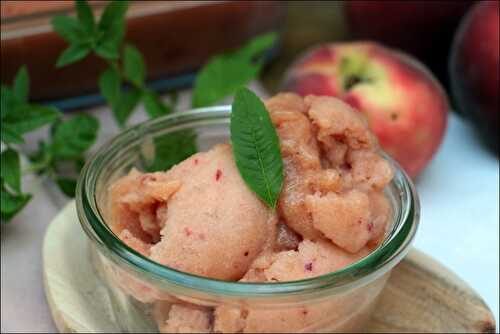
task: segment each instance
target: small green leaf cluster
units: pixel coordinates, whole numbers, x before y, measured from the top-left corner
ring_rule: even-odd
[[[52,23],[53,29],[64,39],[69,43],[68,48],[58,57],[57,66],[62,67],[81,60],[93,52],[108,63],[109,67],[101,75],[99,79],[99,86],[101,93],[110,105],[114,116],[120,127],[124,127],[127,121],[141,100],[144,104],[146,111],[153,118],[171,113],[171,107],[163,102],[157,94],[145,86],[145,82],[147,70],[142,54],[131,44],[124,45],[124,38],[126,26],[125,17],[128,6],[128,1],[112,1],[105,8],[98,22],[88,3],[83,0],[76,0],[76,7],[77,17],[57,16],[53,18]],[[123,84],[128,84],[128,90],[122,90]]]
[[[76,183],[76,178],[67,177],[68,172],[61,173],[64,166],[69,164],[75,166],[73,175],[78,172],[84,160],[84,154],[96,139],[98,128],[98,122],[93,116],[80,114],[63,121],[60,111],[52,107],[29,103],[28,99],[29,91],[29,77],[26,67],[21,67],[17,74],[11,87],[5,85],[1,85],[1,140],[5,147],[1,154],[1,209],[1,221],[6,223],[28,203],[32,196],[23,192],[21,187],[22,171],[21,162],[18,145],[25,143],[23,135],[47,125],[51,126],[50,137],[48,141],[40,141],[38,150],[29,156],[30,163],[28,169],[24,172],[35,172],[39,174],[45,174],[52,178],[65,194],[73,196]]]
[[[112,1],[105,9],[98,23],[97,23],[93,13],[87,2],[82,0],[76,0],[76,7],[77,17],[73,17],[60,15],[53,18],[52,23],[53,30],[69,43],[68,47],[59,57],[56,64],[57,67],[62,67],[81,60],[93,51],[102,58],[112,60],[118,59],[125,31],[124,21],[124,17],[128,7],[128,1]]]

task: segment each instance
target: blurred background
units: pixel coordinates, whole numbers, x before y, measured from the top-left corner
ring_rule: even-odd
[[[147,88],[165,96],[177,91],[189,94],[198,70],[214,56],[240,47],[259,34],[276,30],[278,41],[266,54],[264,67],[258,79],[251,84],[264,97],[286,89],[303,95],[312,94],[337,96],[364,113],[384,149],[395,158],[414,179],[421,197],[422,209],[421,227],[415,245],[448,266],[482,295],[498,320],[499,278],[499,173],[498,169],[499,89],[499,1],[233,1],[131,1],[126,16],[126,41],[132,43],[142,54],[147,65]],[[73,1],[1,1],[1,84],[10,84],[21,66],[26,65],[30,78],[30,102],[58,107],[70,114],[76,111],[87,111],[103,119],[104,101],[99,89],[99,77],[108,65],[101,58],[93,55],[71,65],[59,68],[54,64],[68,43],[52,30],[51,19],[56,15],[73,15],[75,11]],[[108,1],[89,1],[95,14],[101,14]],[[23,223],[24,212],[11,225]],[[44,204],[38,202],[26,208],[33,210]],[[113,128],[108,121],[101,124],[104,129]],[[2,237],[2,254],[6,238]],[[190,107],[182,104],[181,110]]]

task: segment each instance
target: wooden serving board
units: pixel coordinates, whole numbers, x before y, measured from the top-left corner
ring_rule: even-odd
[[[471,332],[494,333],[496,329],[494,317],[482,299],[464,282],[454,274],[427,255],[414,249],[408,255],[394,270],[384,290],[368,327],[368,332]],[[61,332],[118,332],[119,330],[110,307],[110,301],[104,287],[95,275],[88,259],[88,242],[77,220],[75,202],[70,202],[49,226],[44,241],[43,252],[45,289],[48,302],[57,327]]]

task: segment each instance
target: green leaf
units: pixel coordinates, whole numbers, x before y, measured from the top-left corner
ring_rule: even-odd
[[[85,164],[85,159],[82,155],[82,157],[76,158],[73,161],[73,163],[76,173],[79,174],[83,168]]]
[[[91,35],[95,33],[96,27],[95,19],[91,8],[87,2],[88,1],[82,0],[76,0],[76,8],[78,20],[79,20],[82,26],[89,35]]]
[[[20,211],[28,203],[31,198],[31,194],[24,194],[14,195],[8,192],[3,182],[2,181],[0,196],[0,209],[1,215],[0,215],[2,223],[6,223]]]
[[[119,50],[121,42],[122,41],[116,41],[112,40],[110,41],[102,41],[98,43],[95,49],[96,54],[105,59],[111,60],[115,60],[119,58]]]
[[[13,93],[18,100],[21,101],[27,101],[28,97],[29,89],[29,77],[26,66],[24,64],[18,71],[15,77],[13,84]]]
[[[56,177],[55,181],[61,191],[67,196],[71,198],[75,197],[75,193],[77,181],[76,179],[60,177]]]
[[[137,105],[141,96],[141,91],[134,89],[132,89],[129,91],[121,94],[120,99],[116,105],[112,110],[117,121],[121,126],[124,126]]]
[[[1,108],[0,113],[2,121],[15,107],[19,102],[10,88],[4,85],[2,85],[0,90],[1,94]]]
[[[21,192],[21,181],[20,160],[18,152],[12,149],[8,149],[4,151],[0,154],[1,165],[0,176],[9,187],[17,193]]]
[[[23,134],[29,132],[52,122],[59,118],[61,114],[55,108],[46,106],[31,104],[26,104],[17,108],[3,119],[3,121],[8,129],[12,132],[18,134]]]
[[[53,30],[61,36],[66,41],[71,44],[77,44],[87,42],[89,38],[86,33],[79,21],[76,18],[67,16],[55,16],[51,21]]]
[[[65,49],[58,59],[56,65],[57,68],[63,67],[70,64],[82,59],[89,54],[91,50],[89,46],[85,44],[72,44],[67,48]]]
[[[146,111],[151,118],[155,118],[161,116],[171,113],[171,108],[163,102],[157,94],[151,91],[147,90],[142,93],[142,100],[144,104]]]
[[[100,19],[99,25],[98,29],[104,32],[111,30],[114,24],[120,23],[124,24],[124,19],[126,12],[128,8],[128,1],[115,0],[108,4],[103,13]]]
[[[238,88],[245,85],[258,75],[262,67],[262,53],[272,47],[276,39],[276,34],[266,34],[253,39],[241,49],[237,51],[215,57],[201,69],[196,78],[193,91],[192,103],[193,107],[200,107],[212,105],[224,98],[235,93]]]
[[[0,124],[0,133],[1,141],[7,144],[20,144],[24,143],[24,140],[20,134],[5,126],[2,120],[2,124]]]
[[[112,1],[105,9],[101,17],[98,28],[102,35],[98,42],[99,55],[105,58],[115,54],[115,50],[117,54],[123,40],[125,29],[125,15],[128,8],[128,1]]]
[[[116,104],[120,97],[121,78],[118,72],[112,68],[108,68],[105,72],[103,72],[99,79],[99,87],[101,93],[112,106]]]
[[[233,53],[233,56],[242,58],[248,60],[255,60],[256,57],[261,56],[265,52],[272,48],[275,44],[278,36],[276,32],[272,32],[266,34],[260,35],[254,38],[247,43],[244,47]]]
[[[249,188],[253,191],[271,208],[275,209],[283,182],[283,165],[278,136],[264,104],[252,91],[242,87],[236,94],[232,107],[230,129],[233,152],[236,164],[241,176]]]
[[[135,47],[131,45],[127,45],[124,50],[124,69],[125,75],[131,82],[140,87],[142,87],[144,83],[145,75],[145,66],[143,58],[140,52]]]
[[[88,149],[96,140],[99,124],[96,118],[87,114],[79,114],[66,121],[65,121],[58,125],[55,129],[50,148],[51,153],[55,158],[66,159],[72,159],[78,157]]]
[[[144,163],[148,172],[159,171],[164,171],[169,169],[176,164],[184,160],[197,152],[196,137],[195,133],[189,130],[176,131],[177,132],[164,135],[155,139],[154,142],[155,151],[153,160]]]
[[[260,66],[255,65],[238,58],[232,58],[225,56],[221,56],[215,58],[203,68],[196,78],[194,86],[193,97],[192,103],[194,108],[209,106],[234,93],[239,87],[243,86],[257,76],[260,70]]]

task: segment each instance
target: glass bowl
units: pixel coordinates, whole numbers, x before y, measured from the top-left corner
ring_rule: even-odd
[[[90,257],[99,276],[107,287],[113,320],[125,331],[134,332],[161,331],[168,310],[174,311],[193,310],[177,328],[179,332],[199,331],[196,310],[208,311],[212,314],[208,320],[208,326],[213,326],[214,314],[224,320],[215,330],[233,332],[242,331],[243,326],[247,332],[339,332],[363,330],[393,267],[400,262],[408,251],[417,229],[419,218],[419,201],[412,182],[397,164],[388,157],[395,170],[395,177],[385,190],[392,207],[392,221],[384,239],[379,246],[364,258],[338,271],[314,278],[298,281],[274,283],[248,283],[221,281],[189,274],[158,264],[136,252],[120,240],[107,225],[103,214],[110,184],[134,168],[144,171],[146,162],[154,158],[154,140],[163,136],[188,131],[195,133],[199,151],[207,150],[215,144],[229,141],[230,106],[221,106],[176,113],[140,124],[121,133],[101,148],[85,166],[78,182],[76,198],[79,220],[90,241]]]

